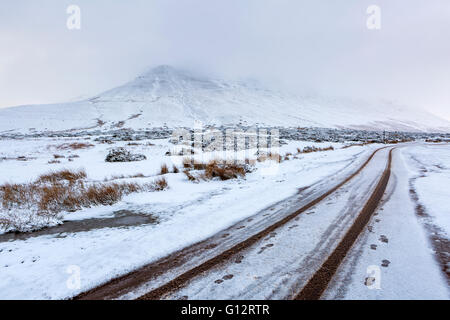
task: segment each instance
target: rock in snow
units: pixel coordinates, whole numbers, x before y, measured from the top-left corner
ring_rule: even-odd
[[[108,162],[126,162],[139,161],[146,160],[146,156],[141,154],[133,154],[121,147],[114,149],[110,151],[106,157],[105,161]]]

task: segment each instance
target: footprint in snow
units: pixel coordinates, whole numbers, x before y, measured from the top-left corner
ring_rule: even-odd
[[[276,236],[278,234],[275,232],[270,233],[269,236],[264,240],[267,241]]]
[[[218,279],[214,281],[216,284],[220,284],[224,282],[224,280],[229,280],[233,278],[235,276],[232,274],[227,274],[229,275],[225,275],[222,279]]]
[[[383,260],[382,261],[382,267],[388,267],[391,262],[389,260],[385,259]]]
[[[388,243],[389,242],[388,238],[384,235],[381,235],[379,239],[379,241],[383,242],[384,243]]]
[[[260,254],[263,253],[264,249],[265,251],[266,249],[274,246],[274,244],[270,243],[271,244],[267,244],[266,246],[261,247],[259,252],[256,254]]]
[[[369,287],[371,286],[375,283],[376,279],[375,277],[366,277],[365,280],[364,284]]]
[[[230,274],[226,275],[221,279],[225,280],[229,280],[233,278],[235,276],[233,274]]]

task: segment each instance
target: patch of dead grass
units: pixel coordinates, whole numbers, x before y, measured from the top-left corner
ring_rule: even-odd
[[[235,179],[240,177],[244,177],[246,175],[246,171],[244,167],[239,165],[233,164],[221,164],[216,161],[212,161],[206,165],[205,171],[203,177],[207,179],[220,178],[220,180],[224,180]]]
[[[89,143],[74,142],[76,143],[65,143],[57,146],[55,147],[59,150],[72,150],[87,149],[95,146],[94,145]]]
[[[169,173],[169,170],[167,165],[166,164],[162,164],[160,170],[160,174],[163,175]]]
[[[297,152],[300,153],[306,154],[309,153],[317,152],[330,151],[334,150],[334,147],[332,146],[327,147],[323,148],[314,146],[307,146],[302,149],[304,150],[302,150],[299,148],[297,148]]]
[[[87,175],[84,169],[82,169],[75,171],[76,170],[62,169],[64,170],[50,172],[46,174],[44,174],[38,177],[37,181],[42,183],[49,182],[56,182],[60,181],[65,180],[69,182],[73,182],[77,180],[86,179]]]
[[[7,183],[0,186],[0,200],[1,208],[7,212],[19,209],[24,209],[37,215],[43,215],[54,216],[63,211],[67,211],[72,212],[80,209],[98,205],[111,205],[119,201],[126,195],[133,193],[145,191],[162,191],[168,187],[167,179],[161,178],[156,180],[152,183],[142,184],[126,182],[120,183],[89,183],[85,182],[86,174],[84,170],[73,171],[65,169],[63,170],[42,175],[32,183],[22,184],[13,184]],[[6,223],[6,220],[0,223]]]
[[[282,157],[277,153],[270,152],[266,154],[262,154],[258,155],[257,160],[259,162],[264,162],[270,160],[271,160],[275,161],[279,163],[282,161]]]
[[[168,189],[168,183],[166,179],[164,178],[159,178],[154,182],[153,187],[155,191],[161,191],[166,189],[167,187]]]

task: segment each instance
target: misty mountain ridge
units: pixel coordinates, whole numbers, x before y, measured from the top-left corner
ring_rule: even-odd
[[[30,130],[43,131],[55,131],[77,129],[97,129],[124,128],[143,129],[151,127],[192,127],[195,121],[200,121],[206,125],[234,125],[238,124],[250,126],[317,127],[401,131],[450,132],[450,122],[421,110],[410,108],[387,101],[364,101],[347,98],[334,98],[322,96],[300,96],[266,88],[255,81],[233,81],[209,78],[168,66],[160,66],[150,69],[141,74],[132,81],[85,100],[65,103],[23,106],[0,109],[0,132],[11,131],[26,132]]]

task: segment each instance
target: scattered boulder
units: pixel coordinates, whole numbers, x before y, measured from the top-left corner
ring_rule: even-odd
[[[126,150],[125,148],[120,147],[110,150],[110,151],[106,157],[105,161],[108,162],[126,162],[139,161],[146,160],[146,156],[141,154],[133,154]]]

